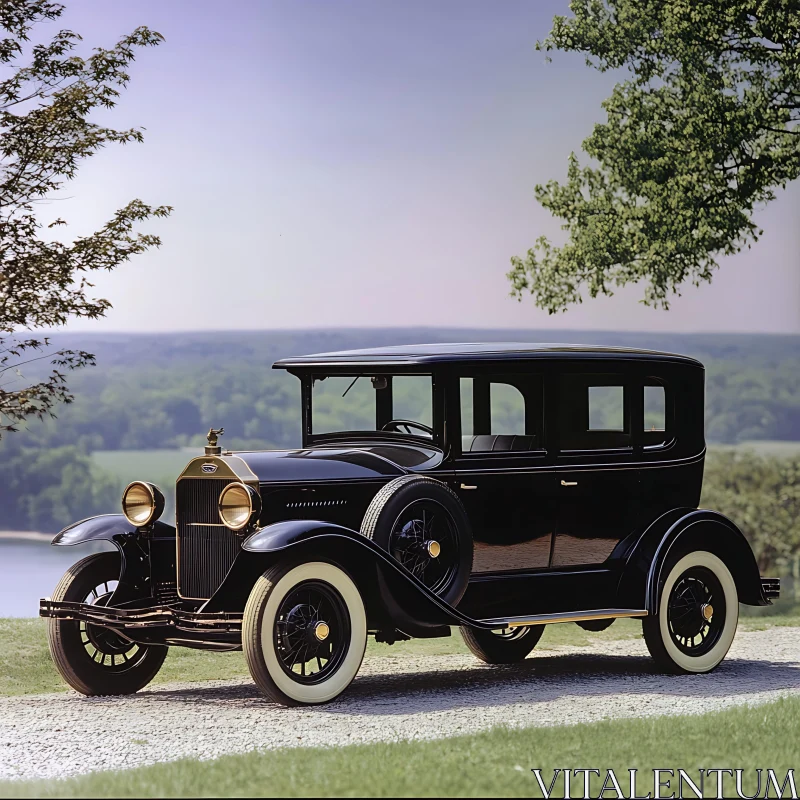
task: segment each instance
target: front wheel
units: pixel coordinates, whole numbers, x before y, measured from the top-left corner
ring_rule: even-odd
[[[714,554],[704,551],[694,551],[681,558],[670,569],[659,600],[658,615],[643,618],[643,633],[648,650],[660,668],[667,672],[696,674],[710,672],[723,660],[733,641],[738,621],[738,596],[735,583],[726,565]]]
[[[367,624],[364,603],[352,579],[340,568],[328,562],[309,562],[294,566],[279,564],[266,571],[257,581],[245,607],[242,636],[244,654],[253,679],[265,695],[275,702],[289,706],[324,703],[334,699],[348,687],[355,677],[363,660],[367,638]]]
[[[167,646],[139,644],[108,628],[80,621],[55,619],[50,618],[48,628],[49,649],[56,667],[64,679],[72,688],[85,695],[122,695],[134,693],[145,686],[155,677],[165,660],[168,650]],[[117,584],[120,572],[120,555],[116,552],[105,552],[88,556],[77,563],[68,570],[54,591],[52,599],[57,602],[67,601],[106,606]]]
[[[460,629],[462,636],[467,646],[476,657],[488,664],[510,664],[524,660],[534,648],[539,641],[544,631],[544,625],[539,625],[487,630],[464,627]]]

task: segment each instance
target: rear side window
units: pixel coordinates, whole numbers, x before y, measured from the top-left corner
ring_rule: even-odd
[[[674,437],[674,432],[670,421],[671,417],[670,409],[673,402],[668,387],[654,378],[648,378],[642,388],[643,396],[643,423],[642,440],[645,448],[662,446]]]
[[[644,431],[652,433],[666,431],[666,402],[664,385],[647,385],[643,387],[644,395],[643,399],[644,405]]]
[[[624,386],[601,386],[588,386],[588,410],[589,418],[588,431],[614,431],[621,432],[625,431],[624,406]]]
[[[562,375],[559,388],[559,444],[561,450],[610,449],[631,446],[630,412],[630,387],[621,375],[606,374],[586,375]]]

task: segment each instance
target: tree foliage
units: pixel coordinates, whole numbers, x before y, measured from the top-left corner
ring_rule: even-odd
[[[79,350],[62,350],[48,354],[49,338],[30,336],[31,330],[59,328],[71,317],[98,318],[111,306],[108,300],[91,297],[91,274],[99,270],[111,271],[133,256],[161,243],[157,236],[135,232],[137,224],[149,218],[169,215],[169,206],[150,206],[137,199],[130,202],[94,233],[64,244],[46,231],[68,224],[60,217],[45,227],[36,213],[36,204],[55,195],[76,173],[80,162],[110,143],[142,142],[142,130],[135,128],[119,130],[93,122],[93,113],[114,108],[129,79],[128,69],[137,48],[158,45],[162,35],[140,26],[109,49],[96,48],[84,59],[75,52],[82,38],[70,30],[59,30],[48,43],[30,44],[37,23],[57,21],[64,7],[48,0],[3,0],[0,7],[0,61],[5,77],[0,82],[0,432],[15,430],[15,424],[29,417],[49,415],[56,404],[72,400],[65,372],[94,362],[92,354]],[[38,358],[51,360],[48,374],[33,382],[26,380],[20,367]]]
[[[52,448],[22,448],[13,444],[5,450],[0,467],[0,529],[54,532],[71,523],[94,514],[112,512],[119,508],[120,488],[114,478],[97,469],[88,455],[71,445]]]
[[[629,77],[618,83],[603,104],[608,121],[597,125],[581,146],[594,163],[582,167],[574,153],[569,157],[567,181],[536,186],[536,199],[562,222],[568,236],[563,246],[555,246],[544,236],[522,257],[514,257],[508,275],[517,298],[530,291],[537,305],[553,314],[579,301],[586,290],[592,298],[629,283],[645,283],[644,303],[665,309],[684,284],[710,282],[720,256],[738,252],[762,234],[753,220],[754,209],[774,199],[776,191],[800,175],[800,5],[791,0],[571,0],[572,17],[556,16],[551,33],[537,48],[584,53],[588,65],[601,71],[627,70]]]
[[[708,460],[704,480],[702,505],[722,512],[736,523],[749,541],[757,560],[762,574],[779,574],[786,571],[786,567],[800,557],[800,460],[757,457],[750,452],[715,453]]]

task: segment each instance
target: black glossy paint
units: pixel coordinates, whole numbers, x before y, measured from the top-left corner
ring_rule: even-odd
[[[421,346],[317,355],[277,362],[301,379],[304,421],[311,420],[310,389],[312,374],[430,374],[433,378],[434,433],[432,439],[395,433],[343,432],[314,437],[306,423],[302,450],[237,453],[257,478],[262,499],[260,530],[250,535],[216,593],[205,603],[182,603],[184,610],[219,615],[240,614],[255,579],[275,560],[325,558],[341,564],[354,578],[366,600],[370,629],[429,636],[444,625],[467,624],[484,627],[480,620],[613,608],[655,611],[663,566],[682,548],[710,548],[728,562],[744,603],[766,604],[754,556],[735,524],[715,513],[697,511],[705,457],[702,365],[687,357],[638,350],[494,344],[488,345]],[[411,473],[430,476],[450,486],[464,502],[472,525],[475,548],[472,580],[457,610],[446,605],[358,531],[365,511],[377,491],[391,479]],[[96,539],[112,540],[124,555],[120,604],[135,607],[162,602],[174,577],[174,529],[160,521],[152,530],[136,533],[121,515],[106,515],[66,528],[54,543],[69,544]],[[540,393],[517,440],[532,449],[463,453],[458,384],[463,376],[510,381]],[[604,446],[576,450],[564,433],[564,416],[571,400],[568,387],[588,372],[626,387],[624,447],[611,447],[615,436],[587,438]],[[643,409],[644,385],[665,386],[666,431],[645,431]],[[236,627],[204,640],[191,630],[182,634],[198,646],[236,645]],[[470,434],[492,436],[487,409],[477,409]],[[138,635],[166,641],[169,633],[152,630]]]
[[[410,472],[435,469],[441,464],[444,455],[437,448],[411,444],[402,445],[383,442],[370,443],[366,442],[357,446],[332,446],[283,451],[263,451],[237,452],[263,484],[323,481],[387,480]]]

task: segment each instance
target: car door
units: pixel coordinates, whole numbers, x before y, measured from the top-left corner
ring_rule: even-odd
[[[578,371],[561,375],[558,382],[558,453],[554,462],[558,506],[555,538],[550,568],[563,568],[599,565],[606,561],[619,543],[635,529],[639,518],[639,469],[635,459],[631,431],[633,380],[623,373],[604,373],[586,374]]]
[[[547,462],[543,441],[543,405],[541,376],[521,373],[514,375],[485,373],[459,376],[461,433],[461,452],[455,457],[456,490],[470,517],[474,541],[473,574],[478,575],[505,572],[522,572],[548,568],[554,531],[556,500],[553,468]]]

